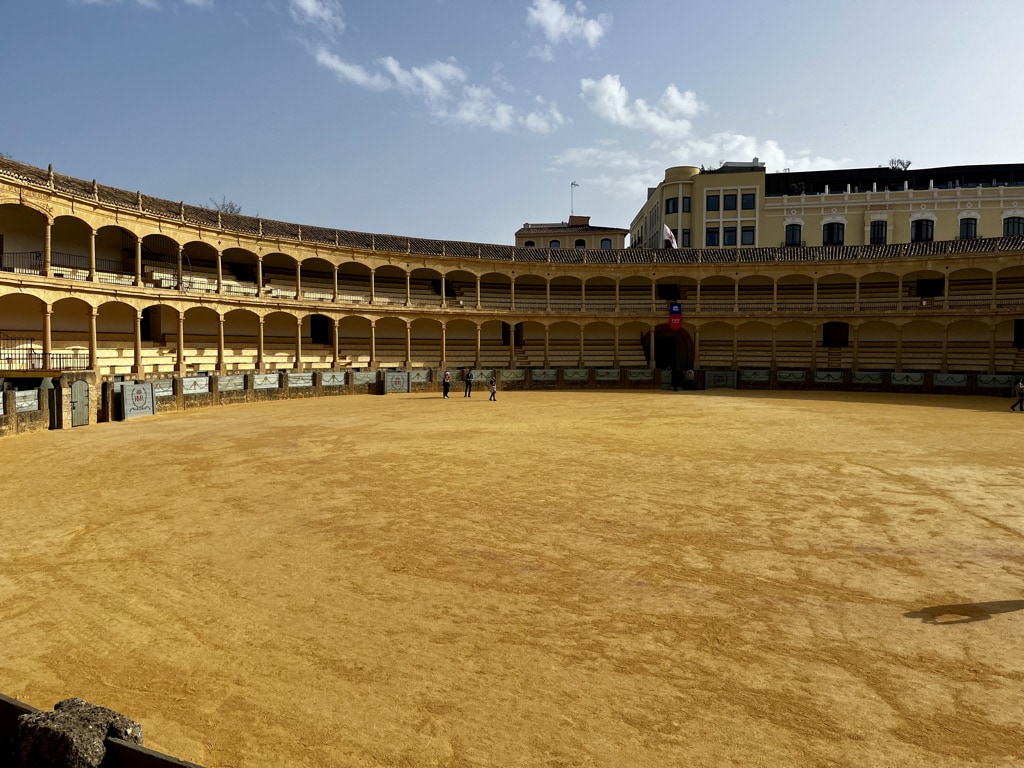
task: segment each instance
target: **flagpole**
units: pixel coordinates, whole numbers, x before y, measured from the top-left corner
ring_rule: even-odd
[[[571,182],[570,189],[571,206],[570,215],[573,215],[574,211],[574,203],[573,192],[575,188],[579,187],[579,184],[575,180]]]

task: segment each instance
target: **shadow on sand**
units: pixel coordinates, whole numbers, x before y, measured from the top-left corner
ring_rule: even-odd
[[[966,623],[991,619],[993,615],[1024,610],[1024,600],[1005,600],[1001,601],[941,605],[924,608],[903,614],[908,618],[917,618],[928,624],[942,625]]]

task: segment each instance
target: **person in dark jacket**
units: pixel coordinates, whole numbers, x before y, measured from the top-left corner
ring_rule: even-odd
[[[465,386],[464,397],[471,397],[472,388],[473,384],[473,374],[471,370],[468,370],[465,376]]]

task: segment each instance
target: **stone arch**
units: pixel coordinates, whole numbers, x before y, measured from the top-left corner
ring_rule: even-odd
[[[266,296],[285,299],[297,299],[297,278],[298,262],[294,256],[278,251],[274,251],[263,255],[261,264],[263,289]]]
[[[411,363],[413,367],[426,368],[435,368],[440,367],[442,360],[441,335],[441,323],[439,319],[431,318],[419,318],[412,321],[410,325],[411,345]]]
[[[773,360],[773,344],[774,332],[772,327],[769,323],[758,320],[752,320],[741,323],[736,329],[737,361],[740,367],[767,368],[772,366]]]
[[[341,318],[338,325],[339,343],[339,363],[342,367],[365,368],[371,364],[371,351],[370,346],[371,324],[369,318],[358,315],[349,315]]]
[[[898,366],[897,347],[898,331],[896,326],[892,323],[884,321],[867,321],[856,326],[858,349],[856,366],[858,370],[896,370]]]
[[[811,368],[815,355],[815,349],[819,340],[815,338],[813,326],[805,322],[793,320],[781,323],[776,329],[775,335],[776,355],[776,368],[793,368],[806,369]]]
[[[697,329],[698,338],[697,345],[697,363],[701,368],[712,369],[733,369],[733,346],[735,334],[735,330],[732,325],[723,321],[711,321],[700,325]]]
[[[302,299],[314,301],[329,302],[334,300],[334,282],[335,266],[329,261],[320,257],[309,257],[300,262],[300,270]]]
[[[240,308],[231,310],[224,314],[225,370],[237,372],[237,371],[256,370],[257,366],[259,325],[260,316],[253,310]]]
[[[265,370],[269,371],[291,369],[296,365],[296,345],[297,331],[301,327],[299,318],[293,313],[281,310],[271,312],[264,316],[263,331],[263,365]]]
[[[407,324],[405,320],[394,316],[386,316],[377,320],[375,326],[375,361],[379,367],[404,367],[406,362],[406,332]]]

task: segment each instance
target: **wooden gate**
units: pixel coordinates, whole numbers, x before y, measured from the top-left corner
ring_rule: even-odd
[[[72,383],[71,388],[71,415],[72,427],[80,426],[89,424],[89,387],[87,382],[83,380],[77,380]]]

